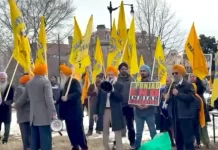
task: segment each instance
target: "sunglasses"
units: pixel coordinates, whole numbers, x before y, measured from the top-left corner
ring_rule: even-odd
[[[178,72],[173,72],[172,75],[178,75]]]

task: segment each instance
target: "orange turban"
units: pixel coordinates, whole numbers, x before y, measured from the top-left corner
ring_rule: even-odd
[[[34,69],[33,72],[35,75],[39,75],[42,76],[46,75],[47,71],[47,65],[45,64],[36,64]]]
[[[26,75],[22,76],[19,80],[19,83],[22,84],[26,84],[30,79],[30,75]]]
[[[72,71],[71,68],[70,68],[65,65],[60,65],[59,69],[60,67],[60,72],[67,76],[68,76],[72,75]]]
[[[183,75],[187,74],[186,73],[186,70],[185,69],[182,65],[176,64],[174,66],[173,64],[172,70],[176,70]]]
[[[106,70],[106,74],[107,76],[109,72],[115,73],[113,74],[116,76],[118,76],[118,71],[115,67],[111,66],[109,66]]]

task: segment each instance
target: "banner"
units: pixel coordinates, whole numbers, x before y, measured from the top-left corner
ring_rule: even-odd
[[[160,82],[132,82],[130,88],[129,97],[129,101],[127,102],[131,105],[144,105],[155,106],[159,106],[160,88],[161,87]]]
[[[183,55],[183,60],[182,65],[185,67],[186,71],[187,74],[191,74],[192,72],[192,70],[191,65],[190,65],[188,60],[186,54]],[[211,75],[212,63],[212,54],[204,54],[208,70],[209,74],[210,75]]]

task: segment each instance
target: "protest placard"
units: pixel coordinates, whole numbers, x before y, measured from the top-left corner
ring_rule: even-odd
[[[160,89],[160,82],[132,82],[130,87],[129,98],[128,104],[129,103],[131,105],[144,105],[157,106],[159,105]]]

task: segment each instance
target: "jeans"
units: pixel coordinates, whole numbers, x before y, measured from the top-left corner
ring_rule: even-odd
[[[4,128],[5,126],[4,131],[4,136],[2,141],[4,142],[8,142],[9,135],[10,131],[10,124],[12,123],[10,123],[0,122],[0,130],[1,132],[1,127],[3,123],[4,123]]]
[[[140,148],[141,144],[142,136],[144,128],[144,126],[145,120],[149,129],[151,139],[153,139],[153,137],[157,134],[155,126],[155,115],[143,117],[140,117],[135,114],[136,128],[136,138],[135,145],[136,149]]]
[[[19,125],[21,133],[22,140],[23,146],[23,150],[27,150],[30,149],[31,134],[31,132],[30,123],[28,122],[23,122],[25,123],[20,123]]]
[[[51,130],[50,125],[46,126],[31,126],[31,150],[52,150],[52,141]]]

